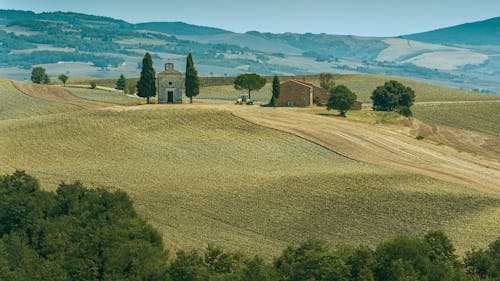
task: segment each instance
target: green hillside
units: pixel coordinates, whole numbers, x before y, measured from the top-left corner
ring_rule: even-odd
[[[463,45],[500,45],[500,17],[499,17],[477,22],[463,24],[451,27],[420,33],[402,36],[404,38],[425,42],[440,44]]]
[[[459,47],[426,43],[398,38],[366,37],[345,35],[284,33],[278,34],[252,31],[245,33],[236,33],[216,28],[193,25],[181,22],[154,22],[135,24],[112,18],[68,12],[57,12],[37,13],[25,11],[0,10],[0,55],[4,56],[0,63],[0,75],[7,78],[29,77],[29,71],[33,65],[44,65],[52,78],[62,73],[107,78],[118,76],[120,72],[129,77],[138,76],[141,60],[145,52],[151,52],[156,70],[161,69],[166,61],[173,62],[178,69],[184,69],[186,54],[192,52],[199,74],[209,76],[234,76],[244,73],[258,73],[264,75],[310,75],[324,72],[380,74],[416,78],[443,85],[488,92],[500,92],[498,52],[498,30],[489,27],[476,33],[493,40],[486,45],[488,39],[481,39],[482,45],[467,46],[467,41],[460,42]],[[479,27],[499,25],[494,19],[483,23],[473,23]],[[457,30],[449,33],[463,34],[459,26]],[[471,35],[473,31],[464,32]]]
[[[225,30],[216,28],[208,27],[193,25],[182,22],[150,22],[146,23],[135,24],[135,28],[140,30],[141,29],[160,32],[168,34],[177,35],[210,35],[227,34],[231,34],[232,32]]]

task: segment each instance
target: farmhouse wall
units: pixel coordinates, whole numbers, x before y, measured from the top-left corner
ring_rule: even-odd
[[[326,105],[328,101],[329,97],[329,93],[328,90],[315,86],[313,86],[313,102],[317,105]]]
[[[312,101],[312,87],[290,80],[286,82],[281,83],[280,88],[280,97],[278,98],[277,105],[280,106],[310,106]]]

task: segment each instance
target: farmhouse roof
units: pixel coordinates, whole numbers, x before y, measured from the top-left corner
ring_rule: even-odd
[[[303,85],[311,87],[316,87],[312,84],[301,80],[293,79],[291,81],[299,84],[303,84]]]

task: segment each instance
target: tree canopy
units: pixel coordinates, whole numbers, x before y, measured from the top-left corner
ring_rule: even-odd
[[[152,59],[149,53],[145,53],[145,55],[142,61],[142,68],[141,72],[140,77],[137,83],[137,95],[140,97],[146,98],[148,105],[150,97],[156,96],[156,78],[155,71],[153,65]]]
[[[180,250],[170,258],[159,233],[137,215],[131,200],[124,191],[108,191],[100,188],[88,189],[78,182],[67,184],[62,182],[54,193],[42,190],[37,179],[21,171],[17,171],[10,175],[0,176],[0,280],[51,280],[58,281],[111,280],[160,280],[183,281],[233,280],[242,281],[300,281],[304,280],[327,281],[333,280],[348,281],[396,281],[400,280],[451,281],[491,281],[500,279],[500,237],[485,249],[468,251],[464,261],[460,260],[450,239],[441,231],[430,231],[422,237],[399,236],[380,243],[374,248],[363,246],[344,246],[332,248],[322,241],[310,240],[288,246],[270,263],[257,256],[250,258],[238,251],[228,251],[210,244],[203,250]]]
[[[251,99],[251,91],[261,89],[266,83],[266,79],[255,73],[250,73],[252,74],[243,74],[236,77],[234,81],[234,85],[235,89],[241,90],[245,89],[248,90],[249,99]]]
[[[395,111],[398,107],[403,108],[408,108],[408,109],[412,106],[415,99],[415,94],[413,90],[409,87],[405,86],[399,82],[394,80],[390,80],[382,86],[378,86],[373,92],[371,97],[373,104],[374,109],[379,110]]]
[[[329,91],[330,90],[335,86],[335,83],[333,79],[333,75],[330,73],[322,73],[319,75],[320,87]]]
[[[35,67],[32,69],[31,80],[32,82],[38,84],[47,84],[49,83],[49,79],[47,74],[45,68],[41,67]]]
[[[11,175],[0,176],[0,248],[0,280],[165,280],[167,254],[164,248],[162,239],[158,232],[144,222],[135,212],[132,202],[125,192],[119,191],[110,192],[103,189],[87,189],[80,183],[67,184],[62,183],[55,192],[42,191],[37,180],[24,172],[18,171]]]
[[[193,97],[197,96],[199,93],[199,80],[198,73],[194,66],[194,62],[191,53],[189,53],[186,60],[185,86],[185,88],[186,96],[190,98],[190,103],[194,102],[193,101]]]
[[[115,88],[119,90],[125,90],[126,86],[126,80],[124,75],[122,73],[116,83],[116,87]]]
[[[327,110],[335,109],[340,111],[340,116],[345,116],[345,113],[353,106],[356,101],[357,97],[350,89],[343,85],[340,85],[330,89],[330,96],[327,103]]]
[[[63,74],[62,74],[58,76],[58,79],[63,83],[64,87],[69,77],[67,75]]]

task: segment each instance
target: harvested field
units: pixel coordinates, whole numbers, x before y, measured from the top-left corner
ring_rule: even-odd
[[[500,208],[499,162],[482,159],[425,141],[417,141],[397,124],[369,124],[336,117],[313,114],[304,109],[266,108],[233,105],[229,102],[178,105],[96,106],[95,102],[79,99],[89,109],[55,114],[35,115],[22,119],[7,119],[0,121],[0,174],[21,168],[41,179],[43,185],[54,189],[60,181],[80,180],[89,185],[123,189],[131,195],[140,214],[161,230],[169,249],[201,248],[210,243],[268,257],[275,255],[288,243],[301,241],[307,238],[320,238],[332,243],[375,244],[397,234],[419,235],[431,229],[444,229],[461,252],[472,247],[483,247],[498,236]],[[56,100],[67,101],[64,95],[54,94]],[[12,94],[33,98],[13,90]]]
[[[60,103],[53,101],[30,96],[22,93],[14,86],[10,80],[0,79],[0,120],[23,118],[25,118],[49,114],[53,114],[71,111],[80,110],[78,107],[68,104]]]
[[[104,90],[98,89],[79,88],[69,87],[63,88],[72,95],[80,99],[98,102],[109,103],[116,105],[135,105],[144,104],[146,100],[136,97],[130,96],[120,93],[112,92]]]
[[[452,127],[474,131],[500,137],[500,100],[494,101],[470,102],[430,103],[420,103],[415,105],[412,109],[416,118],[428,123],[444,125]]]

